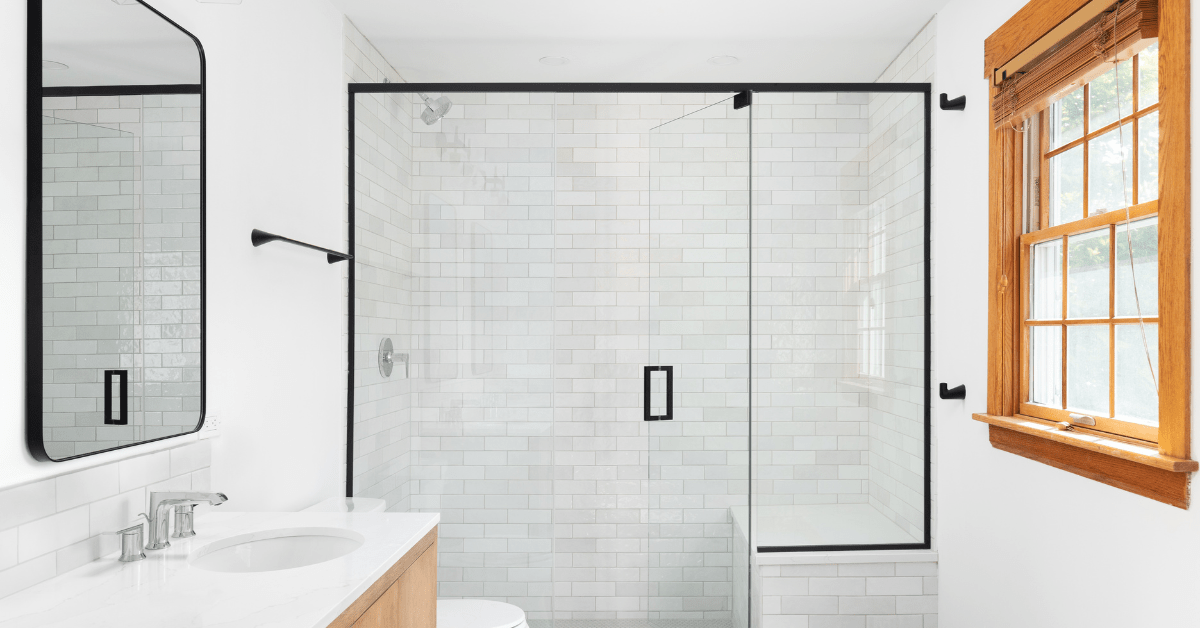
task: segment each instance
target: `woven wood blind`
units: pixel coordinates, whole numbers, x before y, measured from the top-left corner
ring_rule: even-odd
[[[1114,51],[1118,52],[1118,58],[1124,60],[1152,43],[1158,35],[1158,0],[1123,0],[1089,22],[1040,55],[1016,73],[1007,77],[999,86],[992,103],[995,128],[1018,123],[1044,107],[1064,91],[1088,81],[1111,68]]]

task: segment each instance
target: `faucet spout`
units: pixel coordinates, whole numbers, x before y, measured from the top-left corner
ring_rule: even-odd
[[[170,546],[168,539],[169,511],[176,505],[192,503],[207,503],[214,506],[219,506],[229,499],[222,493],[184,492],[150,492],[149,541],[145,549],[155,550],[164,549]]]

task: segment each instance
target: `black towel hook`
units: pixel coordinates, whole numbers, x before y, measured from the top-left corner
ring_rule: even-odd
[[[960,385],[954,388],[949,388],[946,383],[941,383],[939,387],[939,395],[941,399],[965,399],[966,395],[966,389],[965,385]]]
[[[956,110],[961,111],[965,109],[966,97],[965,95],[953,99],[949,99],[947,93],[941,93],[940,98],[940,109],[945,110]]]

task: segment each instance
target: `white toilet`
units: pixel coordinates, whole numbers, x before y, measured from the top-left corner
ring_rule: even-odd
[[[472,599],[438,599],[437,604],[437,628],[528,628],[524,611],[515,605],[495,601]]]
[[[438,599],[437,604],[437,628],[528,628],[524,611],[515,605],[495,601],[471,599]],[[324,512],[347,512],[362,513],[386,511],[386,503],[384,499],[355,497],[351,498],[337,497],[325,500],[305,509],[305,511]]]

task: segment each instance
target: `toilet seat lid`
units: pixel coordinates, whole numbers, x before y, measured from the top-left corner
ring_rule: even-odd
[[[441,628],[513,628],[521,624],[525,619],[524,612],[517,606],[501,602],[473,599],[438,599],[437,604],[437,625]]]

